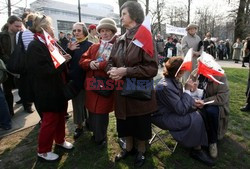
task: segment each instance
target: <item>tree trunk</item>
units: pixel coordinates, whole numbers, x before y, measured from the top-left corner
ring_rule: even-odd
[[[188,17],[187,24],[191,23],[190,22],[190,10],[191,0],[188,0]]]
[[[119,9],[121,9],[121,7],[125,2],[129,1],[133,1],[137,2],[137,0],[120,0],[118,1],[119,5]],[[121,26],[121,34],[124,34],[126,30],[124,30],[126,29]],[[120,17],[121,15],[121,10],[120,12]]]
[[[239,6],[237,14],[235,26],[234,41],[238,38],[243,39],[245,38],[244,35],[245,21],[244,20],[245,14],[246,0],[240,0]]]

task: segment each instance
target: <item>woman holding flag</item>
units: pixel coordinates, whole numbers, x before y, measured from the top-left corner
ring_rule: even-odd
[[[65,82],[65,70],[66,66],[65,63],[72,57],[68,54],[61,55],[58,49],[55,45],[54,35],[52,26],[52,22],[51,17],[41,16],[37,16],[34,20],[33,24],[30,30],[34,33],[34,40],[30,42],[27,52],[26,60],[28,71],[32,78],[32,84],[31,88],[34,100],[37,107],[42,113],[43,117],[43,121],[40,129],[38,141],[38,152],[37,156],[42,159],[48,161],[55,161],[60,157],[52,151],[53,140],[59,146],[66,149],[72,149],[73,145],[65,140],[65,116],[67,109],[67,101],[68,100],[64,99],[63,89]]]
[[[123,27],[126,28],[126,33],[119,38],[113,46],[109,60],[109,64],[106,69],[109,76],[114,80],[123,80],[126,82],[131,78],[138,80],[152,80],[157,74],[158,69],[156,56],[153,50],[153,43],[150,28],[149,18],[143,22],[144,18],[144,13],[140,4],[132,1],[128,1],[121,6],[121,22]],[[130,96],[120,95],[124,92],[125,86],[123,86],[123,90],[121,91],[117,89],[114,94],[115,98],[115,114],[117,121],[117,125],[118,137],[126,137],[126,149],[124,150],[116,156],[115,161],[118,161],[124,159],[130,155],[137,153],[134,164],[137,167],[141,166],[145,163],[146,140],[150,139],[152,134],[151,131],[151,113],[157,110],[155,94],[150,90],[151,97],[145,100],[143,99],[128,97]],[[137,151],[135,151],[135,145],[137,145]],[[137,144],[134,144],[136,140]]]

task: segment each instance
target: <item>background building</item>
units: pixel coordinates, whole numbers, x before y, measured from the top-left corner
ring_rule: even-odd
[[[36,12],[49,16],[52,18],[53,22],[54,31],[57,36],[60,31],[62,31],[66,33],[71,33],[72,29],[72,26],[74,23],[79,21],[78,6],[76,5],[50,0],[37,0],[30,4],[30,10]],[[100,20],[105,17],[113,18],[119,27],[119,14],[115,13],[114,12],[114,7],[110,5],[106,4],[98,3],[85,3],[81,4],[81,21],[85,23],[88,27],[89,24],[95,24],[97,25]]]

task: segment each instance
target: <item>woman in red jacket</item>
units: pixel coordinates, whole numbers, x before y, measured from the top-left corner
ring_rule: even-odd
[[[89,112],[89,121],[90,129],[93,133],[92,139],[99,145],[106,145],[107,134],[107,130],[109,119],[109,112],[113,112],[113,92],[107,96],[100,95],[96,90],[92,90],[91,87],[96,82],[97,78],[108,79],[108,76],[104,70],[107,64],[107,61],[109,57],[113,44],[115,40],[115,34],[117,31],[117,29],[115,21],[109,18],[104,18],[98,23],[97,30],[101,37],[100,43],[92,45],[88,50],[88,51],[83,54],[79,63],[82,68],[86,70],[86,78],[85,82],[86,96],[86,101],[85,105]],[[105,84],[104,80],[101,81]],[[101,90],[98,87],[97,90]]]

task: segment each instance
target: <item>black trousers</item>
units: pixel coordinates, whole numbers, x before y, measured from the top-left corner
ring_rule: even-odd
[[[15,87],[14,78],[14,76],[10,74],[8,74],[8,78],[3,84],[3,89],[4,93],[8,106],[10,115],[13,116],[14,114],[13,102],[13,98],[12,89],[16,88]]]
[[[202,110],[201,114],[205,123],[206,128],[208,137],[208,144],[217,143],[218,138],[218,134],[219,118],[219,107],[215,105],[206,105]]]

